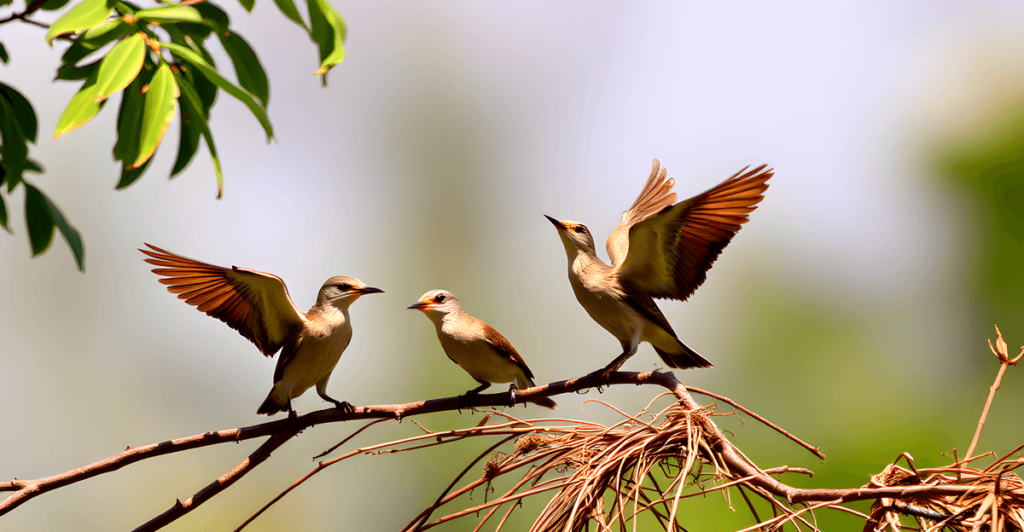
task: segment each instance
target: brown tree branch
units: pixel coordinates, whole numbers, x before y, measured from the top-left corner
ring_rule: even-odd
[[[34,0],[30,3],[29,3],[24,11],[20,13],[13,13],[9,16],[0,20],[0,25],[16,20],[21,20],[28,23],[47,28],[50,27],[43,24],[27,19],[27,16],[39,10],[44,5],[46,0]]]
[[[207,433],[126,450],[107,459],[61,474],[34,480],[17,480],[0,484],[0,491],[14,491],[12,495],[0,504],[0,516],[38,495],[118,469],[141,460],[216,444],[270,436],[261,446],[235,467],[183,502],[178,501],[166,511],[136,530],[156,530],[181,517],[229,487],[266,460],[276,450],[301,431],[314,425],[361,419],[378,420],[359,431],[381,421],[456,409],[508,406],[509,394],[499,393],[464,397],[452,397],[400,404],[357,407],[351,413],[335,408],[317,411],[292,419],[283,419],[252,426]],[[735,447],[706,415],[706,407],[697,404],[674,374],[665,372],[614,372],[604,384],[656,385],[668,390],[675,398],[685,417],[684,435],[694,429],[698,440],[687,444],[688,456],[701,455],[730,479],[771,501],[778,522],[797,520],[804,522],[803,511],[790,510],[772,497],[784,498],[790,505],[802,503],[815,507],[835,507],[839,504],[868,499],[886,499],[885,508],[917,508],[909,505],[924,496],[978,497],[991,496],[993,486],[920,483],[911,485],[886,482],[852,489],[803,489],[790,486],[771,476],[776,470],[761,470]],[[407,451],[476,436],[515,436],[548,429],[530,424],[536,421],[567,421],[589,431],[609,431],[628,424],[634,430],[650,431],[657,429],[640,418],[623,414],[625,421],[607,428],[588,422],[558,419],[522,421],[503,413],[497,412],[510,421],[486,426],[486,420],[475,427],[435,433],[424,430],[425,434],[360,449],[323,463],[268,504],[264,509],[324,467],[360,453],[375,454]],[[596,386],[601,375],[599,371],[581,377],[518,391],[516,403],[588,389]],[[473,509],[493,508],[560,487],[559,479],[536,484],[524,492],[515,493],[519,486],[497,500]],[[677,478],[665,491],[677,491],[674,497],[649,499],[640,486],[635,486],[637,496],[642,496],[650,507],[661,504],[668,512],[673,498],[677,501],[682,491],[682,478]],[[413,520],[413,528],[423,529],[471,512],[461,511],[428,524],[426,512]],[[528,465],[528,460],[498,466],[499,474]],[[434,508],[464,493],[468,486],[448,495],[442,494]],[[946,470],[913,470],[913,475],[942,474]],[[690,470],[694,461],[688,457],[686,467],[679,463],[679,476]],[[551,468],[544,466],[529,473],[536,479]],[[619,516],[624,516],[624,501],[617,500]],[[673,522],[675,503],[669,515],[657,517]],[[740,407],[722,397],[706,393],[710,396]],[[708,475],[697,470],[694,479]],[[489,479],[481,479],[470,484],[476,486]],[[411,447],[391,448],[391,446],[415,444]],[[426,444],[415,443],[427,440],[437,440]],[[1021,464],[1006,464],[1003,469]],[[761,421],[767,421],[744,409]],[[542,457],[548,451],[538,451]]]

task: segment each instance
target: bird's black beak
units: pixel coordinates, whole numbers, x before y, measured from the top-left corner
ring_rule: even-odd
[[[560,221],[548,215],[544,215],[558,230],[563,231],[567,230],[566,226]]]
[[[352,292],[365,295],[366,294],[380,293],[384,293],[384,291],[378,288],[372,287],[363,287],[365,288],[353,289]]]
[[[428,304],[421,301],[419,301],[407,307],[407,309],[414,309],[419,310],[427,307],[429,305]]]

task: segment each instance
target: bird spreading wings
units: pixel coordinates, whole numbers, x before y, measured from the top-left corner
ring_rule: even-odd
[[[606,247],[619,281],[635,287],[654,298],[686,299],[706,280],[706,272],[762,200],[774,170],[762,165],[748,172],[746,167],[712,189],[676,204],[677,195],[671,191],[675,181],[667,177],[667,170],[655,159],[647,182],[631,208],[623,213],[621,223],[610,235]]]
[[[280,349],[287,339],[302,329],[307,318],[293,303],[283,280],[272,274],[235,267],[229,269],[200,262],[177,255],[145,243],[151,250],[142,249],[138,250],[150,257],[144,261],[158,267],[153,272],[163,277],[158,281],[168,286],[168,290],[199,310],[222,321],[256,345],[264,355],[271,357]]]

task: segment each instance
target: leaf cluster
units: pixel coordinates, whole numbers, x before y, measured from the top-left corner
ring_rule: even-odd
[[[48,43],[68,41],[54,80],[80,82],[80,88],[67,105],[55,127],[53,138],[60,137],[87,124],[101,111],[111,97],[120,93],[113,158],[122,163],[117,189],[129,187],[144,174],[176,115],[179,119],[178,151],[169,176],[174,177],[190,165],[202,141],[209,151],[220,198],[223,192],[222,172],[209,122],[220,90],[244,103],[264,129],[268,142],[274,137],[267,112],[270,90],[266,71],[248,41],[231,29],[228,14],[211,2],[188,0],[144,9],[130,2],[119,0],[80,0],[50,26],[45,36]],[[54,229],[59,229],[73,252],[80,269],[84,268],[84,249],[80,235],[67,222],[55,205],[38,189],[23,181],[25,171],[42,172],[42,166],[28,158],[28,144],[37,141],[38,123],[32,104],[14,88],[0,84],[0,185],[5,185],[8,194],[23,182],[26,188],[26,218],[34,256],[44,252],[52,241]],[[343,60],[346,29],[343,19],[326,0],[308,0],[308,25],[293,0],[274,0],[284,15],[304,29],[320,49],[320,67],[314,74],[323,75]],[[236,81],[230,81],[216,64],[208,48],[217,41],[231,60]],[[13,15],[4,21],[21,19],[38,9],[62,9],[69,0],[34,0],[23,13]],[[7,208],[0,195],[0,227],[8,228]],[[255,0],[239,0],[247,12],[253,9]],[[0,42],[0,60],[8,62],[7,50]],[[11,1],[0,0],[0,7]]]

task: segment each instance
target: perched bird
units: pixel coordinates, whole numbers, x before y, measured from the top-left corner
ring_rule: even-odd
[[[611,233],[606,245],[611,265],[605,264],[596,254],[594,238],[583,224],[569,220],[562,221],[546,216],[556,228],[568,256],[568,277],[577,299],[592,318],[620,341],[623,352],[604,369],[605,376],[619,368],[637,349],[640,342],[649,342],[665,363],[673,368],[713,367],[709,361],[680,341],[653,298],[687,299],[705,280],[707,271],[763,198],[773,171],[763,165],[745,173],[746,168],[710,190],[678,203],[672,189],[674,181],[655,158],[648,180],[630,209],[623,213],[620,225]]]
[[[271,357],[280,350],[271,391],[256,413],[270,415],[287,410],[290,416],[295,416],[291,401],[315,385],[319,396],[339,408],[351,412],[352,404],[331,398],[326,392],[327,383],[333,370],[353,336],[348,307],[363,295],[384,292],[350,277],[338,276],[328,279],[319,290],[316,303],[308,313],[302,313],[291,300],[283,280],[272,274],[235,267],[229,269],[191,260],[147,244],[151,250],[139,249],[149,257],[145,262],[158,266],[153,272],[163,277],[158,281],[168,286],[168,290],[206,314],[224,322],[256,345],[264,355]]]
[[[493,383],[512,383],[509,388],[511,403],[515,403],[515,389],[534,387],[533,374],[522,358],[507,339],[489,325],[465,313],[457,300],[451,293],[441,290],[426,292],[418,301],[406,308],[420,310],[434,323],[439,340],[448,357],[472,376],[481,385],[467,392],[466,395],[478,394]],[[549,398],[542,397],[530,401],[545,407],[554,408],[557,404]]]

